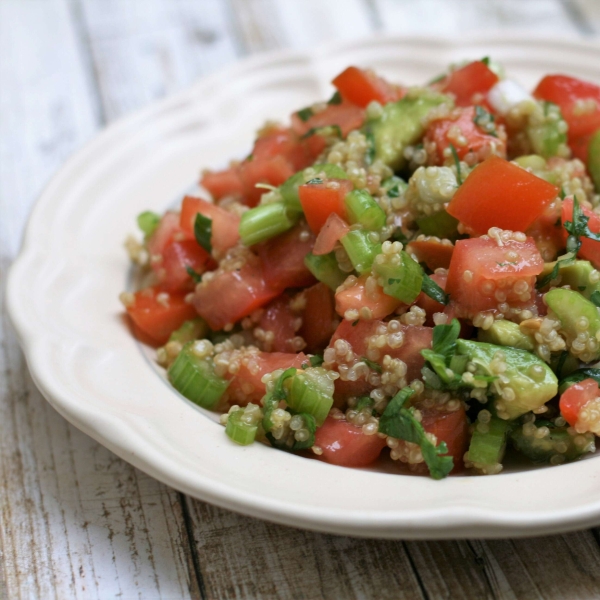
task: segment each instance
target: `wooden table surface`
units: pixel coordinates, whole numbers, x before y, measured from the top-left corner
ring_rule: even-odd
[[[600,598],[600,531],[596,529],[538,539],[424,542],[362,540],[300,531],[248,518],[193,500],[140,472],[67,423],[51,408],[34,386],[8,320],[0,292],[0,480],[0,598],[68,599],[317,598],[435,599],[440,598]],[[457,34],[488,29],[525,30],[586,37],[600,34],[600,0],[0,0],[0,286],[4,285],[7,269],[17,252],[27,215],[42,187],[67,158],[107,124],[249,53],[281,47],[307,48],[326,39],[352,39],[376,31]]]

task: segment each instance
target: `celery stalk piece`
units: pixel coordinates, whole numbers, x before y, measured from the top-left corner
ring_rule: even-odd
[[[212,362],[195,356],[193,352],[193,342],[189,342],[182,350],[167,372],[169,379],[174,387],[184,396],[193,402],[206,409],[214,409],[229,385],[229,381],[222,379],[215,374]]]
[[[176,341],[185,344],[191,341],[203,338],[208,332],[208,326],[202,318],[199,317],[185,322],[176,330],[172,332],[169,338],[169,342]]]
[[[359,223],[365,227],[368,231],[375,231],[380,229],[385,226],[387,217],[383,210],[366,190],[354,190],[346,195],[345,199],[345,203],[348,219],[351,224]]]
[[[396,264],[390,261],[382,262],[375,262],[373,269],[378,276],[383,279],[383,289],[386,294],[408,304],[414,302],[421,291],[423,280],[423,271],[419,264],[411,258],[409,254],[403,251],[399,255],[399,262]]]
[[[472,436],[468,452],[468,460],[473,463],[484,466],[491,466],[502,462],[504,454],[509,427],[509,422],[495,417],[491,417],[488,427],[488,431],[484,433],[478,430],[477,425]]]
[[[245,413],[245,409],[240,409],[229,414],[228,417],[225,432],[228,437],[234,442],[240,445],[248,445],[254,442],[258,428],[258,422],[254,423],[245,422],[244,417]]]
[[[313,367],[302,371],[298,371],[293,378],[287,401],[290,408],[299,413],[307,413],[312,415],[315,419],[317,426],[321,426],[325,420],[333,404],[333,399],[334,385],[326,370],[320,367]]]
[[[339,267],[336,259],[334,253],[330,253],[325,255],[315,255],[309,252],[304,260],[306,266],[313,275],[320,281],[324,283],[334,291],[344,282],[347,276]]]
[[[299,214],[289,210],[282,202],[275,202],[258,206],[245,212],[242,216],[239,228],[240,238],[244,245],[251,246],[276,236],[290,229],[298,220]]]
[[[345,236],[341,238],[341,242],[349,257],[352,264],[357,271],[361,274],[369,272],[375,256],[381,252],[381,244],[372,242],[369,238],[369,233],[362,230],[351,230]]]

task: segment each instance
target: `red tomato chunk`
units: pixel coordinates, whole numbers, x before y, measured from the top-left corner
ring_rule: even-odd
[[[589,260],[596,268],[600,268],[600,242],[582,236],[580,239],[582,243],[579,253],[579,257]],[[589,218],[588,227],[592,233],[600,233],[600,217],[585,206],[580,206],[584,214]],[[562,224],[568,221],[572,221],[573,215],[573,198],[568,198],[563,202],[562,209]],[[563,235],[566,242],[567,232],[563,228]]]
[[[298,188],[299,197],[305,216],[310,227],[315,234],[319,233],[331,215],[335,214],[342,218],[346,217],[345,201],[345,197],[353,188],[353,184],[348,180],[330,178],[325,180],[321,183],[309,183],[302,185]]]
[[[401,99],[405,92],[401,88],[392,85],[371,71],[364,70],[351,66],[346,69],[331,82],[338,90],[343,99],[365,109],[371,101],[376,101],[382,104]]]
[[[455,102],[457,106],[467,106],[471,104],[482,104],[488,91],[498,82],[498,76],[481,61],[475,61],[450,73],[441,84],[441,90],[446,93],[452,93],[455,97]]]
[[[172,242],[164,251],[163,256],[162,267],[160,271],[159,280],[165,288],[172,291],[182,290],[189,290],[193,287],[194,283],[188,269],[192,269],[195,273],[200,274],[204,273],[209,266],[215,265],[211,256],[192,239],[179,242]]]
[[[569,425],[576,428],[578,432],[584,433],[592,430],[597,436],[600,432],[600,419],[597,415],[597,410],[589,411],[584,410],[593,402],[596,404],[600,399],[600,390],[597,382],[593,379],[589,378],[572,385],[560,396],[559,407],[562,415]]]

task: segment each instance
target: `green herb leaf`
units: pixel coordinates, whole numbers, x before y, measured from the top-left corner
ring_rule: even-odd
[[[307,184],[323,184],[323,179],[319,178],[320,177],[315,177],[307,182]]]
[[[375,159],[376,150],[375,145],[375,141],[374,134],[369,129],[366,134],[367,147],[365,155],[365,163],[368,165],[372,165]]]
[[[596,241],[600,241],[600,234],[591,231],[588,225],[589,217],[585,215],[580,205],[576,195],[573,198],[573,214],[572,221],[566,221],[563,225],[565,229],[569,234],[566,245],[567,251],[576,255],[580,250],[582,243],[580,238],[583,237]]]
[[[461,171],[460,160],[458,156],[457,151],[455,147],[451,142],[449,146],[453,157],[457,172],[457,180],[459,185],[462,185],[463,181]]]
[[[414,392],[411,387],[405,387],[396,394],[389,403],[380,419],[379,426],[379,431],[398,439],[404,440],[419,445],[426,463],[429,469],[431,477],[435,479],[442,479],[450,473],[454,465],[452,456],[441,456],[449,451],[444,441],[436,447],[427,438],[420,422],[415,419],[412,409],[403,408]]]
[[[212,220],[199,213],[195,216],[194,228],[194,232],[196,240],[200,246],[210,254],[212,251],[211,239],[212,231]]]
[[[561,352],[561,353],[558,360],[555,372],[558,378],[560,379],[562,375],[562,370],[564,366],[566,360],[567,360],[569,353],[567,350],[565,350]]]
[[[485,56],[487,57],[483,57],[480,62],[481,62],[485,65],[489,67],[490,61],[490,60],[489,56]]]
[[[557,261],[553,268],[551,272],[536,282],[536,289],[542,289],[558,278],[560,268],[567,266],[575,262],[575,255],[573,254]]]
[[[311,368],[312,367],[317,367],[321,365],[324,361],[323,356],[316,354],[317,355],[310,356],[309,360]]]
[[[314,114],[314,113],[312,109],[313,108],[307,107],[300,110],[296,113],[300,119],[304,122],[308,121]]]
[[[450,298],[438,284],[426,274],[423,272],[422,290],[425,294],[434,300],[444,305],[448,304]]]
[[[309,435],[307,440],[303,441],[296,440],[291,436],[282,440],[276,440],[271,432],[266,432],[266,436],[272,446],[280,450],[292,452],[311,448],[315,443],[316,422],[314,417],[312,415],[305,413],[298,413],[298,416],[302,417],[304,422],[302,428],[308,430]]]
[[[590,299],[597,307],[600,307],[600,291],[595,291],[591,294]]]
[[[330,130],[341,139],[343,139],[342,131],[339,125],[335,124],[322,127],[317,127],[309,129],[306,133],[302,135],[300,139],[305,139],[313,135],[317,134],[328,135]]]
[[[361,361],[365,363],[370,369],[380,373],[382,372],[382,367],[377,363],[365,357],[361,357]]]
[[[458,340],[460,332],[460,323],[457,319],[453,319],[450,325],[436,325],[433,329],[433,336],[432,347],[434,352],[443,355],[448,362],[456,350],[456,341]]]
[[[338,90],[332,96],[327,102],[328,105],[338,105],[342,103],[342,97]]]
[[[202,279],[202,275],[198,273],[191,267],[190,266],[186,266],[186,270],[192,279],[196,284],[201,282]]]
[[[374,405],[374,400],[371,398],[367,396],[368,397],[363,397],[359,399],[355,407],[355,411],[359,412],[365,408],[369,408],[372,409]]]

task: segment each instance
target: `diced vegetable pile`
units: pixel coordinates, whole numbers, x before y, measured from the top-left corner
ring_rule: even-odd
[[[461,471],[484,474],[499,474],[508,457],[520,455],[533,463],[563,464],[595,451],[595,436],[600,434],[600,86],[565,75],[546,75],[531,93],[504,76],[502,68],[486,58],[454,67],[425,86],[394,85],[371,71],[351,66],[332,80],[336,90],[330,99],[293,112],[289,125],[267,123],[259,132],[250,155],[221,171],[205,171],[201,176],[202,195],[184,197],[179,211],[141,214],[137,220],[145,240],[128,239],[126,246],[148,285],[121,296],[137,337],[158,347],[157,357],[173,386],[184,396],[204,408],[220,412],[226,435],[241,446],[260,441],[277,449],[312,456],[336,465],[364,467],[386,456],[397,463],[399,472],[427,474],[436,479]]]

